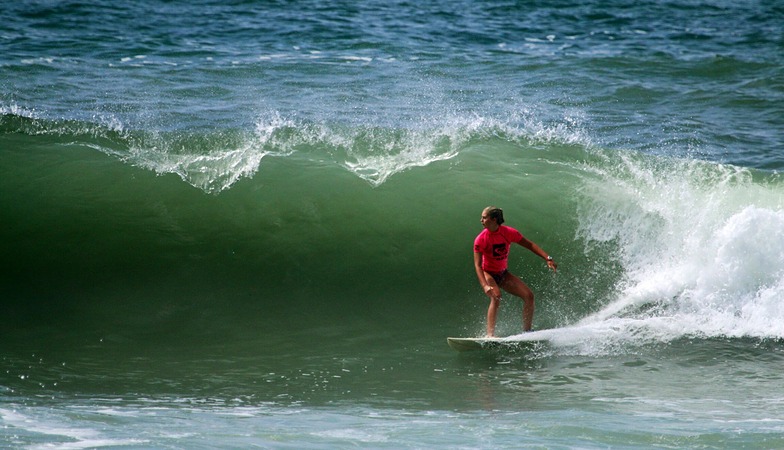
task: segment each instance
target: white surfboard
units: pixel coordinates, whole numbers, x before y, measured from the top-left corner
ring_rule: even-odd
[[[488,349],[501,349],[505,348],[513,350],[516,349],[526,349],[535,347],[536,345],[547,341],[547,339],[531,339],[521,340],[506,338],[472,338],[448,337],[447,342],[450,347],[458,351],[464,351]]]

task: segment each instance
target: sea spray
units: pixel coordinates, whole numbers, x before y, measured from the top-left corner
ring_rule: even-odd
[[[780,182],[756,180],[751,171],[733,166],[666,158],[641,158],[632,154],[615,153],[603,160],[602,165],[590,165],[580,197],[578,234],[590,245],[604,245],[622,270],[622,278],[605,306],[579,323],[584,327],[623,329],[625,340],[668,341],[686,336],[784,338],[784,309],[779,306],[784,293],[784,208]]]

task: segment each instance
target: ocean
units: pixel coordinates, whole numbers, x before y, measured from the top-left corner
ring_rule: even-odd
[[[784,5],[776,1],[675,0],[497,1],[313,0],[75,1],[4,2],[0,17],[0,448],[373,448],[500,449],[784,448]],[[482,336],[488,303],[474,274],[472,248],[484,206],[502,206],[507,222],[556,258],[557,274],[523,247],[513,247],[509,265],[536,293],[535,332],[518,338],[548,338],[535,348],[456,353],[446,345],[446,336]],[[506,296],[499,311],[498,335],[520,335],[522,302]]]

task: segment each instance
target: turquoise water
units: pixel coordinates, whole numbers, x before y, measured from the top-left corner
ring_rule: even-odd
[[[678,2],[442,2],[420,5],[403,2],[198,2],[182,5],[163,2],[23,3],[0,10],[0,361],[0,446],[11,448],[653,448],[779,448],[783,445],[784,279],[784,71],[784,9],[774,3]],[[536,333],[519,337],[549,339],[534,350],[457,354],[446,345],[446,336],[482,334],[487,304],[473,273],[471,250],[482,208],[491,204],[505,208],[507,222],[557,258],[556,276],[524,248],[513,249],[510,265],[537,293]],[[497,331],[506,336],[520,333],[520,303],[503,301]]]

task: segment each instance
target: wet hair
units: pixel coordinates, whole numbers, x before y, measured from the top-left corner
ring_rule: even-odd
[[[504,222],[503,210],[500,208],[492,206],[486,207],[487,215],[490,218],[495,219],[496,223],[499,225],[503,224]]]

